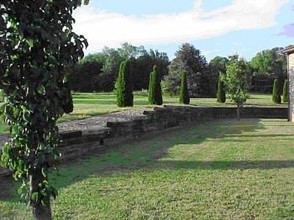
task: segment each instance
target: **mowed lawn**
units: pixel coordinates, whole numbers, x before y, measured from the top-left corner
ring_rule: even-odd
[[[59,167],[58,171],[52,174],[51,180],[59,190],[59,197],[51,202],[55,219],[187,219],[294,219],[294,124],[283,120],[263,119],[243,119],[239,121],[231,119],[229,120],[220,120],[196,124],[188,128],[175,130],[112,148],[101,154]],[[19,203],[15,191],[15,185],[6,180],[0,184],[5,191],[0,191],[0,219],[31,219],[30,209],[23,203]]]
[[[96,115],[104,114],[112,112],[134,109],[150,108],[155,107],[148,104],[148,93],[145,91],[140,92],[136,91],[138,92],[134,92],[134,107],[129,107],[121,108],[117,107],[116,100],[116,95],[113,93],[73,93],[74,111],[70,114],[64,115],[60,120],[60,122],[65,121],[77,119],[84,118]],[[270,106],[285,106],[288,104],[274,104],[272,101],[272,96],[269,94],[251,94],[245,105]],[[202,106],[222,106],[226,107],[235,106],[229,99],[225,104],[216,102],[216,98],[191,98],[190,103],[191,105]],[[163,96],[163,104],[179,104],[179,98],[175,96],[176,97]]]
[[[59,122],[82,119],[88,117],[120,111],[128,110],[132,109],[153,108],[154,105],[148,105],[148,94],[145,90],[141,92],[137,91],[134,94],[134,106],[121,108],[117,106],[116,101],[116,96],[113,92],[105,93],[72,93],[73,98],[74,108],[73,112],[69,114],[64,114],[59,120]],[[272,101],[272,96],[269,94],[251,94],[245,105],[270,106],[287,106],[287,103],[279,104],[274,104]],[[191,98],[190,103],[191,105],[200,106],[217,106],[230,107],[235,106],[229,99],[226,103],[218,103],[215,98]],[[163,96],[164,104],[179,104],[179,98],[175,96],[176,97]],[[8,133],[8,128],[3,121],[3,118],[0,117],[0,133]]]

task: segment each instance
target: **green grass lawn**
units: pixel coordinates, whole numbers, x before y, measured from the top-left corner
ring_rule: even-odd
[[[134,107],[127,107],[123,108],[117,107],[116,100],[116,95],[111,92],[109,93],[73,93],[74,111],[69,114],[65,114],[61,119],[60,117],[59,122],[81,119],[97,115],[126,110],[133,109],[151,108],[155,106],[153,106],[148,104],[148,96],[147,92],[134,92]],[[251,94],[250,98],[247,100],[246,105],[273,106],[280,106],[272,102],[272,98],[270,94]],[[226,104],[218,103],[216,102],[216,98],[191,98],[191,105],[202,106],[236,106],[228,100]],[[178,97],[172,97],[164,96],[163,98],[164,104],[178,104],[179,102]],[[0,134],[8,131],[8,127],[4,124],[2,119],[0,117]],[[280,105],[286,105],[285,103]]]
[[[52,201],[52,207],[55,219],[177,219],[293,219],[294,213],[294,133],[293,124],[282,120],[273,120],[243,119],[239,121],[232,119],[201,123],[189,128],[181,129],[116,147],[102,154],[83,159],[76,163],[59,167],[58,172],[53,174],[51,179],[60,191],[57,199]],[[30,210],[25,204],[18,202],[14,184],[8,182],[1,185],[6,191],[0,191],[0,219],[31,219]]]
[[[116,95],[113,93],[73,93],[74,109],[73,113],[65,115],[59,121],[65,121],[83,118],[106,113],[125,110],[132,109],[148,108],[152,108],[153,106],[148,104],[148,94],[145,92],[134,92],[134,108],[121,108],[117,107],[116,102]],[[251,94],[251,97],[247,100],[246,105],[272,106],[280,106],[272,102],[272,98],[270,94]],[[216,98],[191,98],[191,104],[198,106],[234,106],[234,104],[229,101],[225,104],[219,103],[216,102]],[[173,97],[163,96],[164,104],[178,104],[179,102],[178,97]],[[286,105],[285,103],[281,105]]]

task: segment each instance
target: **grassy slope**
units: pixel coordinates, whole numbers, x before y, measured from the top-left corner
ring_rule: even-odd
[[[284,120],[268,120],[244,119],[239,122],[235,120],[223,120],[201,124],[191,128],[183,129],[133,143],[123,145],[104,154],[85,159],[75,164],[60,167],[58,174],[52,176],[53,183],[59,188],[60,195],[53,202],[53,210],[55,219],[255,219],[291,219],[294,215],[294,149],[293,145],[294,135],[293,124],[289,123]],[[0,197],[0,217],[30,219],[29,209],[24,204],[16,202],[17,196],[13,193],[13,197],[4,199]]]

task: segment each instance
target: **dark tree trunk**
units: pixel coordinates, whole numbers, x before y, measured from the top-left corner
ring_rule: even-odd
[[[46,197],[45,199],[46,203],[45,205],[42,205],[40,198],[36,201],[31,200],[32,211],[34,219],[37,220],[51,220],[52,218],[50,203],[50,197]],[[31,196],[34,192],[38,192],[40,188],[38,185],[44,181],[45,179],[46,181],[45,177],[42,174],[41,169],[35,169],[31,176],[30,177],[30,192]]]

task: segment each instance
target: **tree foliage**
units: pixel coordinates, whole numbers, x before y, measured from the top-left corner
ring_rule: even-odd
[[[228,62],[228,58],[219,56],[217,56],[210,60],[208,67],[210,73],[209,77],[211,78],[209,79],[210,85],[209,90],[211,90],[211,93],[217,95],[218,93],[217,89],[219,88],[218,83],[219,85],[219,75],[221,74],[225,74],[226,70],[226,66]]]
[[[277,104],[280,104],[281,102],[280,84],[278,79],[275,79],[274,81],[273,88],[272,97],[272,101]]]
[[[238,121],[240,118],[240,109],[246,101],[249,96],[248,93],[250,88],[251,74],[248,64],[245,60],[240,58],[237,56],[232,56],[227,66],[226,67],[226,73],[227,74],[223,75],[223,80],[230,98],[237,106],[237,115]]]
[[[148,99],[150,104],[162,105],[163,101],[162,96],[161,85],[161,81],[160,76],[158,73],[157,66],[155,65],[153,66],[153,70],[150,74],[149,86],[148,93]]]
[[[89,59],[89,60],[80,63],[69,70],[68,80],[70,89],[74,91],[81,92],[105,91],[112,91],[113,89],[113,84],[111,87],[111,89],[107,90],[107,81],[102,79],[102,70],[103,64],[99,61]],[[114,79],[112,79],[112,83],[113,83]]]
[[[289,82],[286,78],[286,80],[284,80],[283,89],[283,94],[282,92],[283,98],[283,103],[287,103],[289,98]]]
[[[196,49],[192,44],[184,43],[176,53],[174,58],[168,67],[169,69],[169,73],[164,80],[169,82],[164,84],[172,87],[167,90],[175,94],[179,94],[180,82],[180,75],[179,75],[182,71],[186,71],[187,75],[187,80],[189,92],[194,96],[199,95],[207,95],[211,92],[210,87],[210,79],[209,75],[208,66],[205,57],[201,54],[200,50]]]
[[[70,102],[71,97],[67,84],[66,73],[69,67],[76,63],[83,55],[82,48],[88,44],[83,36],[79,36],[72,31],[72,25],[74,21],[72,17],[72,11],[82,3],[78,0],[66,1],[48,1],[44,0],[32,1],[25,1],[16,0],[12,1],[2,1],[0,9],[1,13],[0,20],[0,43],[1,47],[0,58],[0,82],[6,97],[5,103],[2,107],[5,117],[5,121],[10,127],[10,140],[3,146],[2,160],[7,167],[14,171],[14,178],[22,181],[21,190],[30,203],[33,209],[33,214],[36,219],[51,219],[50,198],[57,196],[57,191],[48,181],[48,170],[52,164],[59,156],[57,149],[59,144],[58,131],[56,124],[57,120],[63,113],[71,110]]]
[[[253,69],[255,73],[255,75],[263,75],[269,73],[273,73],[278,75],[278,76],[282,75],[286,75],[287,68],[287,64],[285,56],[280,54],[280,52],[283,48],[278,47],[262,51],[257,53],[250,61],[250,65]]]
[[[227,59],[229,58],[217,56],[213,58],[209,63],[209,67],[212,72],[216,75],[218,76],[221,73],[225,73],[226,71],[226,66],[229,60]]]
[[[183,70],[181,74],[181,78],[180,91],[179,102],[184,104],[188,104],[190,103],[190,99],[188,90],[187,81],[186,72],[184,71]]]
[[[84,59],[80,61],[78,65],[70,71],[69,79],[71,88],[75,91],[91,92],[96,91],[106,91],[104,92],[113,91],[119,70],[119,67],[122,61],[129,59],[131,68],[132,66],[133,84],[134,90],[148,89],[149,75],[155,63],[158,67],[159,73],[162,74],[161,78],[168,74],[168,70],[169,60],[167,54],[156,50],[147,51],[142,45],[137,47],[127,43],[124,43],[117,49],[105,47],[101,52],[93,54],[87,55]]]
[[[129,60],[121,63],[116,83],[117,101],[117,105],[120,107],[133,106],[133,85],[132,74],[130,66],[130,62]]]
[[[222,79],[223,78],[221,73],[219,76],[218,82],[217,93],[217,102],[221,103],[225,103],[226,101],[226,92],[224,83]]]
[[[279,52],[284,48],[278,47],[269,49],[259,52],[251,59],[250,64],[253,73],[252,86],[252,91],[257,92],[268,93],[272,93],[273,89],[273,83],[274,79],[279,79],[278,83],[280,84],[280,89],[282,90],[282,85],[287,75],[287,66],[286,57]],[[282,91],[279,93],[282,94]]]

